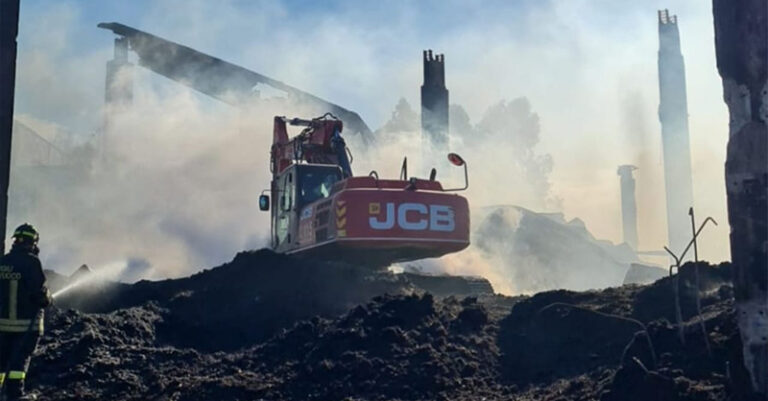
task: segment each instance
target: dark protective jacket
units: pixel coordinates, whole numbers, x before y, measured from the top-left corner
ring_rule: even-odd
[[[41,309],[50,304],[50,296],[45,284],[45,278],[40,261],[35,254],[20,248],[14,248],[0,259],[0,333],[6,332],[21,333],[30,330],[43,332],[43,314]]]

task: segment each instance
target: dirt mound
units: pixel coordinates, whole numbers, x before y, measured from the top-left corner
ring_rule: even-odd
[[[312,262],[274,253],[268,250],[239,253],[231,262],[186,278],[158,281],[141,281],[131,285],[112,282],[101,282],[68,292],[56,300],[57,306],[92,313],[104,313],[154,302],[168,312],[163,315],[163,322],[158,328],[158,336],[165,344],[202,350],[232,350],[256,344],[274,335],[279,329],[289,327],[295,322],[315,316],[334,317],[380,294],[405,294],[426,290],[442,296],[493,291],[485,279],[457,277],[425,277],[421,280],[418,275],[398,275],[387,272],[369,270],[346,264]],[[67,283],[62,277],[54,276],[55,284],[61,287]]]
[[[497,368],[493,362],[498,357],[494,325],[483,306],[474,299],[436,301],[430,294],[380,297],[365,305],[358,306],[344,316],[334,320],[316,318],[301,322],[261,345],[231,353],[202,353],[195,350],[164,346],[158,332],[168,311],[154,304],[98,315],[54,309],[49,317],[49,332],[42,343],[30,373],[30,385],[40,391],[43,400],[95,400],[100,399],[151,400],[342,399],[348,395],[364,399],[431,399],[438,394],[447,397],[461,393],[476,394],[481,389],[491,395],[498,386]]]
[[[162,323],[158,325],[157,334],[163,343],[179,347],[189,347],[201,350],[231,350],[256,344],[270,337],[280,329],[291,326],[294,322],[316,316],[336,316],[359,304],[366,302],[377,294],[401,294],[414,290],[406,280],[391,274],[370,272],[350,265],[308,263],[299,259],[277,254],[267,250],[240,253],[231,262],[186,278],[160,281],[142,281],[132,285],[108,283],[87,290],[67,293],[55,303],[62,308],[73,308],[81,311],[103,313],[142,305],[152,301],[164,310]]]
[[[439,275],[431,274],[405,272],[400,275],[416,287],[436,296],[442,297],[462,295],[466,296],[484,294],[493,294],[494,291],[489,281],[481,277],[463,276],[451,276],[443,274]]]
[[[553,303],[529,315],[517,315],[514,311],[502,324],[503,329],[500,334],[499,345],[504,351],[503,361],[505,369],[505,376],[517,383],[544,382],[559,378],[569,377],[604,366],[616,365],[620,361],[623,350],[633,338],[635,333],[644,330],[644,326],[639,322],[619,316],[598,312],[589,308],[566,303]]]
[[[633,317],[645,322],[660,319],[665,319],[672,322],[676,321],[675,304],[675,277],[679,278],[680,304],[683,320],[689,320],[696,312],[695,294],[696,286],[695,275],[696,271],[694,263],[686,263],[680,270],[679,276],[671,277],[666,277],[649,286],[643,288],[633,300]],[[732,287],[730,283],[731,271],[729,263],[724,263],[717,266],[711,266],[706,263],[699,263],[699,274],[701,303],[703,307],[733,297]]]
[[[645,336],[637,336],[628,345],[622,357],[622,363],[613,380],[606,388],[603,401],[666,399],[716,400],[729,399],[747,399],[748,395],[744,392],[749,386],[747,373],[741,362],[741,346],[731,302],[726,301],[706,307],[702,317],[708,332],[706,344],[697,320],[688,321],[683,328],[682,339],[677,329],[664,321],[657,321],[648,325],[649,342]]]
[[[290,379],[268,396],[277,399],[340,399],[352,395],[364,399],[414,399],[455,397],[466,390],[475,396],[491,395],[498,378],[497,360],[499,351],[495,345],[495,330],[484,307],[471,297],[461,302],[454,300],[437,303],[429,294],[422,296],[394,297],[377,298],[370,304],[356,308],[344,317],[332,323],[316,321],[303,323],[266,344],[261,351],[265,360],[275,364],[280,375]]]
[[[706,264],[699,264],[703,307],[701,319],[707,331],[706,341],[701,329],[701,323],[695,313],[694,282],[694,264],[685,265],[679,277],[680,297],[685,322],[682,332],[672,326],[669,318],[674,316],[674,279],[666,278],[646,287],[627,286],[596,292],[555,291],[539,294],[518,303],[501,323],[498,342],[501,355],[501,366],[505,380],[528,387],[535,398],[544,397],[552,390],[567,395],[562,400],[581,399],[585,391],[592,394],[589,398],[605,400],[689,399],[694,400],[724,399],[726,395],[741,399],[740,389],[747,388],[745,372],[741,366],[741,346],[732,311],[732,292],[725,281],[730,266],[712,267]],[[736,390],[737,382],[743,385]]]
[[[673,302],[672,280],[664,279],[648,286],[629,286],[589,292],[552,291],[523,299],[496,296],[464,299],[434,297],[430,295],[385,295],[363,303],[335,316],[294,319],[272,337],[235,350],[214,352],[182,346],[181,336],[196,337],[189,322],[176,316],[187,308],[206,308],[194,295],[167,298],[155,296],[151,302],[105,314],[92,314],[54,309],[49,315],[49,330],[30,372],[30,385],[40,390],[45,401],[114,399],[137,400],[343,400],[434,400],[519,399],[568,401],[583,400],[681,400],[748,399],[739,338],[728,288],[721,279],[729,267],[712,267],[703,264],[699,266],[708,289],[702,318],[707,331],[706,343],[698,317],[688,314],[681,334],[655,306]],[[213,299],[234,289],[214,283],[194,288],[220,307],[224,302]],[[226,313],[245,321],[257,315],[237,303]],[[681,273],[680,287],[690,286],[688,266]],[[200,331],[225,339],[227,335],[213,334],[216,327],[199,327]],[[306,288],[321,290],[321,284],[308,283]],[[214,270],[200,274],[229,276]],[[177,290],[194,287],[188,282]],[[281,299],[265,297],[265,303]]]
[[[221,388],[226,388],[231,367],[218,356],[202,354],[196,351],[158,345],[157,328],[166,312],[155,305],[148,305],[143,307],[123,310],[104,315],[89,315],[74,311],[63,311],[55,308],[48,315],[48,332],[44,338],[29,372],[29,385],[40,392],[42,400],[102,400],[109,399],[132,400],[149,400],[192,399],[183,393],[201,394],[200,399],[233,399]],[[204,398],[214,394],[225,398]]]

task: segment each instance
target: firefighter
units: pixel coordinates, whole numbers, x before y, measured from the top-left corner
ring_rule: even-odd
[[[43,309],[51,304],[52,298],[45,284],[45,277],[38,256],[39,251],[38,246],[39,234],[32,225],[24,224],[16,229],[13,235],[13,243],[11,251],[0,259],[0,382],[9,400],[24,400],[35,399],[35,396],[24,396],[24,382],[29,364],[43,330]]]

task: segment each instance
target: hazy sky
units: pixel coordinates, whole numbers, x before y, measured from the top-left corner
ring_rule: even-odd
[[[711,4],[707,0],[633,1],[628,0],[492,1],[213,1],[191,0],[145,1],[97,1],[23,0],[21,14],[17,112],[85,133],[99,129],[104,83],[104,64],[111,56],[113,34],[95,27],[98,22],[121,22],[239,64],[359,112],[374,130],[386,121],[399,98],[404,97],[414,106],[419,105],[419,86],[422,82],[421,51],[428,48],[445,54],[450,101],[464,106],[475,123],[487,108],[501,100],[526,96],[541,119],[541,142],[536,150],[553,155],[552,189],[562,200],[566,218],[580,217],[598,238],[621,241],[618,164],[637,163],[640,248],[659,250],[666,240],[656,64],[657,38],[657,9],[666,8],[678,15],[687,73],[695,200],[698,216],[712,215],[721,225],[703,234],[701,256],[716,261],[728,258],[723,166],[727,136],[727,114],[715,65]],[[161,92],[175,93],[186,90],[148,73],[138,73],[135,85],[155,86]],[[513,199],[469,199],[474,205],[516,203]],[[495,180],[481,184],[505,186],[502,162]],[[207,109],[223,106],[194,95]],[[522,205],[536,210],[539,205]]]

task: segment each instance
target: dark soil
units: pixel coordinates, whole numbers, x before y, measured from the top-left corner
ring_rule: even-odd
[[[417,282],[407,276],[365,269],[345,264],[313,263],[264,250],[253,252],[241,252],[230,262],[219,267],[201,272],[187,278],[158,281],[142,281],[135,284],[105,283],[94,288],[67,293],[55,302],[59,308],[71,308],[90,313],[104,313],[154,302],[164,310],[162,322],[157,327],[157,338],[163,344],[203,351],[232,350],[257,344],[274,335],[278,330],[289,327],[298,321],[316,316],[335,317],[378,295],[389,294],[396,295],[422,291],[421,287],[440,289],[443,296],[452,290],[454,294],[471,294],[474,287],[467,283],[481,282],[486,285],[479,290],[493,292],[487,280],[458,277],[425,277]],[[61,277],[55,277],[59,284],[63,284]]]
[[[666,278],[648,286],[629,286],[589,292],[552,291],[521,299],[496,296],[435,298],[431,295],[414,293],[394,276],[384,282],[339,266],[322,274],[326,280],[298,281],[290,298],[284,289],[265,290],[280,280],[237,268],[244,257],[251,263],[275,263],[270,271],[284,271],[286,283],[309,265],[266,252],[240,255],[230,264],[173,283],[180,293],[168,297],[171,284],[147,283],[117,287],[117,296],[90,299],[107,299],[98,307],[89,302],[91,313],[53,308],[48,315],[48,330],[29,374],[29,384],[46,400],[495,400],[696,400],[749,399],[741,357],[741,346],[732,310],[732,294],[727,283],[729,265],[711,266],[701,263],[703,315],[709,352],[694,308],[693,265],[685,265],[680,275],[683,337],[675,326],[673,280]],[[242,296],[253,292],[254,280],[263,280],[256,299]],[[371,299],[367,294],[391,292]]]

